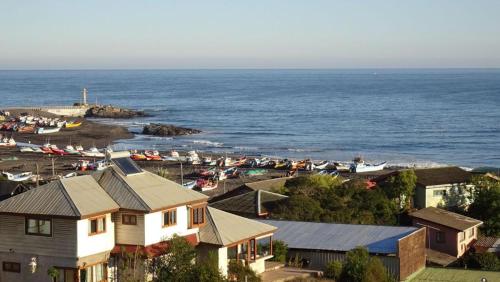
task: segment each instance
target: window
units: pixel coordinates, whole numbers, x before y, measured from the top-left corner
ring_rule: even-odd
[[[193,226],[205,224],[205,208],[204,206],[202,207],[196,207],[192,209],[192,224]]]
[[[106,216],[101,216],[101,217],[90,219],[89,220],[89,235],[94,235],[98,234],[103,233],[106,231]]]
[[[439,232],[436,232],[436,242],[439,243],[445,243],[445,233],[441,231],[437,231]]]
[[[10,262],[3,262],[3,271],[9,272],[13,272],[20,273],[20,263]]]
[[[171,209],[173,210],[168,210],[163,212],[163,225],[164,227],[176,225],[177,221],[177,216],[176,209]]]
[[[257,258],[262,257],[268,256],[272,254],[272,238],[270,235],[269,237],[265,237],[257,240]]]
[[[26,228],[25,233],[29,235],[46,236],[51,236],[52,234],[52,223],[51,219],[33,218],[26,218],[26,224],[25,222]]]
[[[107,272],[106,274],[106,272],[107,264],[101,263],[102,264],[97,264],[80,270],[80,281],[83,282],[99,282],[106,281]]]
[[[446,190],[434,190],[433,192],[433,196],[436,197],[438,197],[439,195],[439,197],[447,195],[446,194]]]
[[[137,217],[136,215],[128,214],[123,214],[122,217],[122,224],[127,225],[137,225]]]

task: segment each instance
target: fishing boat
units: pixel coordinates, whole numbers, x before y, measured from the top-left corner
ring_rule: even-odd
[[[104,170],[110,166],[108,163],[103,160],[99,160],[101,161],[98,161],[91,163],[88,164],[88,168],[92,170],[100,171]]]
[[[50,148],[54,154],[59,155],[67,155],[68,153],[63,150],[58,148],[57,145],[50,145]]]
[[[313,169],[318,170],[322,170],[326,168],[329,164],[329,162],[328,161],[324,161],[319,163],[314,163],[313,165]]]
[[[25,126],[21,126],[18,128],[18,132],[23,133],[34,133],[35,131],[35,126],[33,125],[23,125]]]
[[[96,147],[92,147],[88,149],[90,150],[86,150],[81,152],[82,156],[91,157],[103,157],[105,156],[104,153],[100,152]]]
[[[350,171],[350,167],[349,165],[344,163],[334,162],[333,165],[337,171]]]
[[[147,158],[144,154],[138,153],[134,153],[130,155],[130,158],[135,161],[143,161],[147,160]]]
[[[83,146],[79,145],[77,145],[76,147],[75,145],[75,150],[79,152],[85,151],[84,150]]]
[[[34,152],[33,148],[29,147],[20,147],[19,151],[22,152]]]
[[[61,128],[59,127],[40,127],[36,129],[36,133],[39,134],[46,134],[55,133],[59,132]]]
[[[246,170],[245,175],[250,176],[254,176],[263,175],[267,173],[267,170],[265,169],[252,169],[247,171]]]
[[[239,175],[239,171],[237,167],[231,167],[221,172],[225,175],[226,178],[237,178]]]
[[[247,158],[248,157],[245,156],[241,157],[235,160],[232,165],[238,167],[239,167],[243,166],[247,164]]]
[[[212,178],[211,179],[207,179],[201,178],[196,181],[196,187],[200,188],[201,191],[209,191],[214,189],[217,188],[218,184],[218,182],[217,180]]]
[[[187,162],[193,165],[197,165],[201,164],[201,161],[196,151],[189,151],[188,154],[187,159],[186,157]]]
[[[8,137],[1,138],[1,135],[0,137],[0,147],[14,147],[16,146],[16,142],[12,137],[8,138]]]
[[[67,145],[64,150],[66,153],[74,155],[80,155],[80,152],[77,150],[71,145]]]
[[[188,182],[183,184],[183,187],[188,189],[192,189],[196,187],[196,181],[190,181]]]
[[[177,159],[179,159],[179,157],[180,157],[178,152],[174,150],[173,149],[170,153],[170,157]]]
[[[65,128],[72,128],[79,127],[82,123],[83,122],[78,122],[74,121],[72,122],[67,122],[64,124]]]
[[[85,171],[91,168],[89,167],[90,161],[86,160],[78,160],[77,163],[73,163],[72,165],[76,170]]]
[[[32,172],[26,172],[18,174],[14,174],[7,172],[2,172],[2,174],[6,176],[9,181],[22,182],[31,179],[32,175],[33,175]]]
[[[353,160],[353,162],[350,167],[350,171],[354,173],[367,172],[369,172],[383,170],[386,165],[386,161],[378,164],[366,164],[362,159],[358,157]]]
[[[203,165],[209,166],[213,166],[216,165],[217,161],[212,159],[211,157],[204,157],[203,160]]]
[[[202,176],[212,176],[216,174],[218,170],[216,169],[218,168],[213,167],[208,169],[203,169],[198,172],[199,175]]]
[[[161,161],[162,159],[162,158],[157,150],[146,150],[144,153],[145,157],[146,155],[146,160],[151,161]]]

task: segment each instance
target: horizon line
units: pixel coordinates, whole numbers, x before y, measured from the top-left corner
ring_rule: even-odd
[[[251,67],[214,67],[206,68],[202,67],[196,68],[123,68],[4,68],[6,69],[0,68],[0,71],[129,71],[143,70],[146,71],[156,71],[173,70],[177,71],[184,70],[188,71],[189,70],[499,70],[500,66],[496,67],[341,67],[337,68],[333,67],[266,67],[259,68]]]

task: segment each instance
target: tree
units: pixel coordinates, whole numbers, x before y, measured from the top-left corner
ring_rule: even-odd
[[[117,259],[118,270],[120,281],[127,282],[138,282],[146,280],[147,271],[147,267],[144,261],[145,256],[137,248],[135,252],[131,253],[126,252],[123,247]]]
[[[222,274],[218,266],[218,259],[215,253],[210,252],[207,258],[203,260],[198,261],[192,271],[192,276],[191,281],[206,282],[222,282],[226,281],[225,277]]]
[[[471,202],[472,202],[467,211],[467,216],[481,220],[484,224],[480,227],[483,233],[488,236],[500,236],[500,182],[489,179],[485,177],[475,177],[472,181],[475,188],[473,190],[470,197]]]
[[[192,277],[193,265],[196,255],[195,249],[185,238],[175,235],[169,241],[168,246],[165,251],[164,255],[155,258],[153,263],[152,270],[156,277],[156,281],[176,281],[181,282],[186,281],[191,281]]]
[[[287,199],[277,204],[276,210],[271,213],[273,217],[275,216],[283,219],[292,220],[317,221],[319,221],[323,212],[319,202],[309,197],[302,195],[292,195]]]
[[[260,282],[261,280],[259,276],[247,265],[244,265],[241,261],[235,260],[231,260],[228,266],[228,275],[231,281],[242,282]]]
[[[344,269],[343,273],[345,274],[345,279],[348,281],[358,282],[363,280],[365,276],[370,259],[369,254],[366,248],[358,247],[346,253],[346,260],[344,264]]]
[[[288,245],[284,242],[280,240],[273,240],[272,244],[273,248],[273,253],[274,255],[272,259],[274,261],[285,263],[286,261],[287,254],[288,250]]]
[[[343,265],[341,261],[331,261],[326,265],[324,275],[326,278],[330,278],[336,281],[340,281],[343,270]]]
[[[403,170],[396,175],[389,177],[387,181],[381,185],[383,190],[389,199],[397,199],[398,203],[403,210],[408,210],[411,206],[411,200],[414,194],[416,185],[417,177],[413,170]]]
[[[53,266],[49,268],[47,272],[48,276],[50,277],[53,282],[56,282],[58,277],[59,277],[59,270]]]
[[[375,257],[371,257],[368,265],[366,269],[366,273],[364,278],[363,281],[366,282],[388,282],[392,281],[392,277],[391,277],[379,258]]]

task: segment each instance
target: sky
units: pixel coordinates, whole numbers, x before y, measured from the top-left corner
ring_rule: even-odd
[[[246,0],[202,0],[198,1],[140,0],[33,1],[0,0],[0,69],[125,69],[214,68],[431,68],[500,67],[500,0],[387,0],[373,1],[351,0]]]

